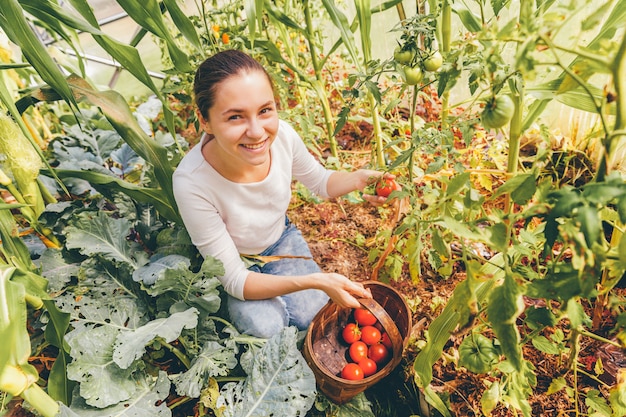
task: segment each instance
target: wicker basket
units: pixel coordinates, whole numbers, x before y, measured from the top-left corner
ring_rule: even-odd
[[[376,281],[368,281],[363,283],[366,288],[370,289],[373,299],[360,299],[361,304],[375,315],[390,337],[392,344],[392,357],[385,365],[374,374],[364,379],[355,381],[343,379],[339,376],[343,367],[348,363],[347,358],[348,345],[340,339],[341,330],[350,320],[352,309],[340,307],[331,301],[315,316],[306,335],[303,348],[303,355],[315,375],[318,388],[332,401],[338,404],[344,404],[352,398],[378,382],[387,375],[400,363],[412,324],[411,312],[402,296],[392,287]]]

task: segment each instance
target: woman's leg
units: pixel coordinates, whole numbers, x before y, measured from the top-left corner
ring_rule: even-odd
[[[304,290],[266,300],[250,300],[242,301],[229,296],[227,301],[230,318],[233,324],[240,332],[267,339],[289,325],[294,325],[300,330],[306,330],[315,315],[327,302],[329,298],[325,292],[318,290]],[[309,248],[301,233],[294,225],[288,223],[285,231],[279,240],[259,255],[266,256],[295,256],[295,258],[286,257],[261,266],[257,265],[249,268],[254,271],[272,275],[304,275],[320,271],[319,267],[313,259]]]
[[[284,258],[267,264],[262,268],[262,272],[274,275],[304,275],[322,271],[313,259],[309,248],[300,231],[293,224],[289,224],[278,243],[272,247],[272,255],[291,255],[296,256],[300,258]],[[327,294],[320,290],[310,289],[287,294],[280,297],[286,307],[288,323],[295,326],[300,330],[305,330],[319,310],[328,302],[329,298]]]
[[[232,324],[242,333],[262,338],[269,338],[278,333],[285,327],[288,326],[288,315],[284,301],[277,297],[269,299],[259,300],[249,300],[243,301],[228,295],[227,300],[228,311]]]

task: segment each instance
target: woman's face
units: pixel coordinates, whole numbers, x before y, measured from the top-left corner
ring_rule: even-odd
[[[219,165],[231,169],[244,170],[248,168],[258,167],[269,163],[270,147],[275,138],[278,129],[279,121],[273,91],[265,73],[258,71],[238,73],[227,78],[217,85],[214,104],[208,111],[208,120],[202,120],[203,130],[214,137],[210,143],[212,156],[219,158]]]

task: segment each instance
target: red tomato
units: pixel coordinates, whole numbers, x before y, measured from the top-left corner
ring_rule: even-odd
[[[368,352],[368,346],[364,342],[360,341],[356,341],[350,345],[349,350],[349,356],[355,363],[359,363],[363,359],[367,358]]]
[[[381,178],[377,183],[375,191],[378,196],[387,197],[395,190],[399,188],[398,184],[393,179],[389,178]]]
[[[361,331],[359,327],[354,323],[348,323],[344,328],[342,332],[342,337],[346,343],[351,344],[361,339]]]
[[[381,343],[377,343],[370,346],[368,350],[368,357],[375,361],[379,365],[385,362],[389,355],[389,350]]]
[[[372,326],[365,326],[361,328],[361,340],[367,344],[367,345],[371,345],[375,344],[379,342],[381,338],[381,333],[376,327]]]
[[[352,380],[359,380],[364,378],[364,374],[362,368],[358,364],[354,363],[349,363],[344,366],[341,372],[341,377],[345,379]]]
[[[376,324],[377,319],[372,312],[364,308],[354,309],[354,316],[355,320],[359,325],[363,326],[372,325]]]
[[[392,350],[392,343],[388,334],[389,333],[384,332],[382,335],[381,339],[381,343],[389,350]]]
[[[369,358],[366,358],[358,362],[358,365],[362,368],[364,375],[364,377],[368,377],[376,373],[378,367],[375,361]]]

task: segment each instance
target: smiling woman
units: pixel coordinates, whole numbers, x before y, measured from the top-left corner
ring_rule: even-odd
[[[336,273],[323,273],[312,257],[309,249],[299,230],[285,216],[291,197],[291,181],[295,178],[321,197],[336,197],[365,187],[384,174],[376,171],[360,169],[352,172],[332,171],[324,168],[309,152],[297,132],[287,123],[278,118],[272,81],[265,69],[253,58],[241,51],[227,50],[208,58],[197,70],[194,82],[195,103],[203,134],[201,141],[182,160],[174,175],[175,196],[184,222],[194,244],[203,256],[213,256],[223,263],[225,272],[220,279],[228,296],[228,310],[232,322],[241,332],[260,337],[270,337],[286,326],[294,325],[301,330],[307,329],[314,315],[331,299],[343,307],[359,307],[357,299],[371,295],[362,285]],[[255,259],[271,257],[272,261],[247,266],[242,257]],[[364,196],[371,204],[378,205],[386,202],[384,197]]]

